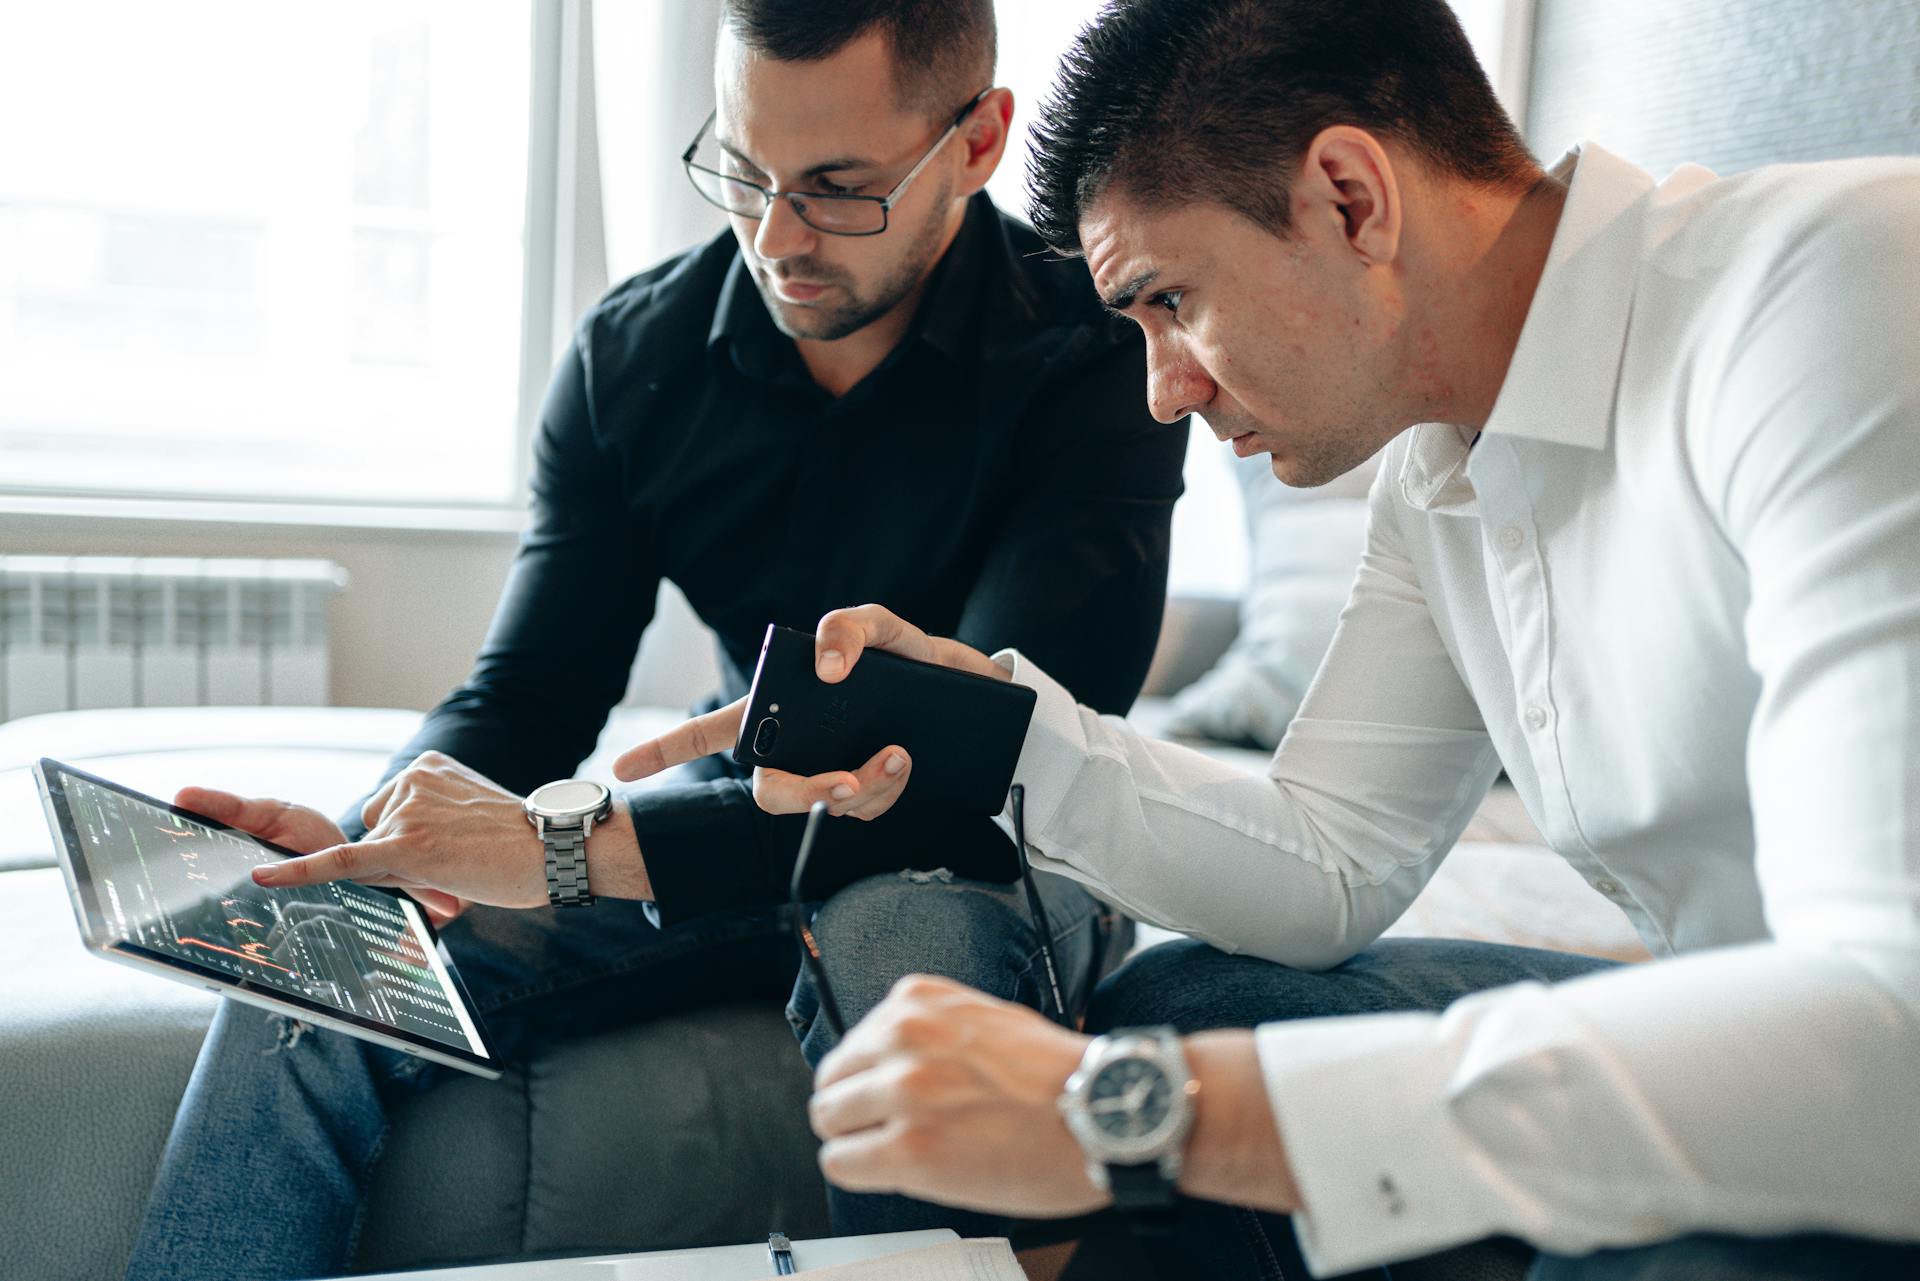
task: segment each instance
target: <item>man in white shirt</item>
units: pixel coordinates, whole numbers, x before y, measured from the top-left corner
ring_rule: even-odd
[[[819,674],[838,681],[867,645],[1031,685],[1040,697],[1018,770],[1034,862],[1199,941],[1147,953],[1109,980],[1094,1025],[1173,1023],[1187,1036],[1114,1048],[938,979],[907,979],[820,1067],[812,1114],[834,1182],[1043,1217],[1145,1200],[1155,1177],[1200,1200],[1287,1215],[1317,1275],[1369,1268],[1497,1234],[1537,1246],[1536,1278],[1920,1276],[1920,627],[1920,163],[1880,159],[1762,170],[1728,179],[1688,166],[1662,182],[1590,144],[1543,173],[1525,154],[1442,0],[1139,0],[1106,12],[1078,43],[1037,132],[1035,222],[1148,337],[1150,404],[1166,421],[1191,412],[1294,485],[1320,484],[1384,447],[1365,558],[1330,654],[1265,779],[1248,776],[1082,708],[1017,652],[989,658],[864,606],[822,620]],[[1376,940],[1428,881],[1503,765],[1550,844],[1632,919],[1657,960],[1623,968],[1515,949]],[[912,778],[859,773],[756,780],[765,807],[880,811]],[[1229,1224],[1185,1241],[1194,1269],[1284,1270],[1286,1233],[1248,1239]],[[733,739],[731,708],[633,754],[668,762]]]

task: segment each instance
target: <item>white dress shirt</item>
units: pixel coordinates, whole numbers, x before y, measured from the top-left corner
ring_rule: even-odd
[[[1266,1025],[1256,1036],[1271,1103],[1303,1195],[1296,1227],[1316,1272],[1338,1272],[1507,1232],[1559,1253],[1651,1241],[1698,1229],[1766,1235],[1806,1229],[1920,1240],[1920,163],[1879,159],[1765,169],[1727,179],[1687,166],[1662,182],[1590,144],[1555,168],[1572,186],[1505,383],[1476,448],[1449,425],[1418,426],[1391,443],[1372,493],[1368,549],[1329,655],[1264,779],[1092,714],[1016,653],[1001,657],[1040,697],[1019,767],[1036,865],[1081,880],[1139,916],[1232,950],[1299,967],[1330,967],[1368,946],[1421,892],[1503,765],[1551,846],[1632,919],[1657,960],[1558,985],[1520,984],[1463,999],[1442,1015],[1394,1014]]]

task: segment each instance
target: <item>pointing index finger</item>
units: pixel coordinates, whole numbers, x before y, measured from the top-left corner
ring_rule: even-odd
[[[381,871],[379,857],[384,851],[384,842],[375,837],[357,843],[330,847],[305,856],[287,859],[253,868],[252,879],[259,884],[280,887],[306,886],[352,878],[364,879]]]
[[[747,700],[743,698],[720,709],[689,720],[669,732],[630,748],[614,762],[613,773],[617,780],[631,781],[652,776],[672,766],[687,763],[730,748],[737,736]]]

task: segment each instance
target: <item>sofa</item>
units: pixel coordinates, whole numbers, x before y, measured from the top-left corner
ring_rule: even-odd
[[[0,1136],[0,1279],[98,1281],[120,1277],[160,1153],[217,997],[91,957],[80,944],[27,767],[47,754],[163,797],[187,781],[291,797],[335,813],[357,798],[419,721],[418,711],[350,708],[184,708],[60,713],[0,724]],[[803,1114],[809,1076],[776,1002],[705,1009],[540,1048],[496,1083],[462,1075],[400,1105],[359,1241],[356,1268],[368,1271],[528,1255],[664,1248],[743,1241],[777,1227],[797,1237],[828,1233],[824,1196]],[[1460,847],[1394,932],[1498,939],[1627,957],[1644,955],[1623,916],[1543,847],[1510,792],[1496,790]],[[1149,690],[1164,696],[1203,672],[1233,632],[1233,609],[1202,603],[1172,613]],[[616,752],[679,719],[671,707],[622,706],[581,772],[607,780]],[[1266,754],[1215,745],[1206,749],[1257,771]],[[1134,714],[1149,729],[1166,704],[1151,697]],[[247,1213],[244,1189],[236,1189],[235,1213]]]

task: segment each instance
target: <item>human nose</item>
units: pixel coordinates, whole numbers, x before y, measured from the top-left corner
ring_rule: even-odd
[[[1170,342],[1150,338],[1148,344],[1148,399],[1150,411],[1156,420],[1170,425],[1189,414],[1202,410],[1213,398],[1217,386],[1201,365],[1189,352]]]
[[[776,261],[804,253],[812,247],[815,232],[799,216],[788,199],[777,195],[769,203],[754,237],[754,250],[762,261]]]

